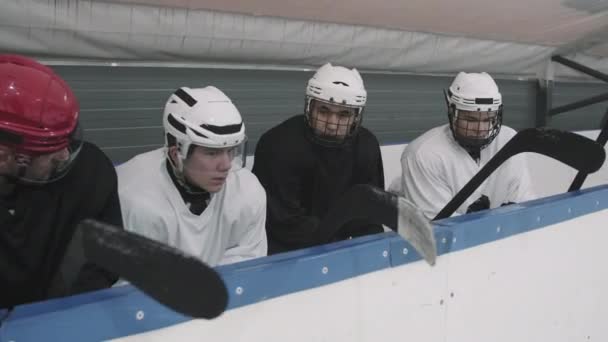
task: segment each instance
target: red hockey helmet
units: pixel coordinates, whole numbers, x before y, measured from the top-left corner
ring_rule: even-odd
[[[15,159],[19,165],[18,177],[26,180],[37,181],[46,181],[54,179],[71,164],[79,150],[82,142],[79,135],[80,131],[78,127],[79,105],[73,93],[67,84],[51,69],[27,57],[15,55],[0,55],[0,145],[10,148],[15,154]],[[62,151],[65,158],[61,157],[61,162],[56,162],[55,170],[39,179],[28,179],[26,169],[34,158],[55,153]]]

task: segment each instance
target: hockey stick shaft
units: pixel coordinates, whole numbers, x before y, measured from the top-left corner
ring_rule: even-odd
[[[589,173],[597,171],[603,163],[605,158],[605,152],[602,146],[591,140],[577,134],[550,129],[541,129],[531,128],[519,132],[468,182],[436,216],[433,221],[451,216],[490,175],[508,159],[522,152],[535,152],[558,160],[580,171]]]
[[[435,217],[433,220],[436,220],[451,216],[456,211],[468,198],[483,182],[488,177],[503,163],[510,157],[515,154],[511,152],[515,152],[509,148],[509,143],[504,148],[499,151],[454,197]],[[515,145],[513,146],[517,147],[519,146]]]
[[[95,220],[84,220],[78,225],[82,235],[84,252],[87,259],[127,280],[154,299],[175,311],[188,316],[210,319],[219,316],[226,308],[228,299],[227,290],[221,277],[211,268],[196,258],[164,244]]]

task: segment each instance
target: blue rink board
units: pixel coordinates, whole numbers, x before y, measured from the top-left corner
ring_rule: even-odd
[[[392,232],[369,236],[220,267],[216,268],[223,277],[230,293],[229,308],[235,308],[287,294],[328,284],[375,271],[420,260],[409,244]],[[53,341],[100,341],[153,330],[190,320],[159,304],[131,286],[127,285],[71,297],[17,307],[4,321],[0,329],[0,342]],[[576,217],[608,208],[608,186],[604,185],[573,193],[559,195],[515,205],[442,220],[435,223],[439,255],[468,248],[557,223]],[[7,316],[0,311],[0,317]]]

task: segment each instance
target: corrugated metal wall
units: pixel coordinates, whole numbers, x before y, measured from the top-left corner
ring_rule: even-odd
[[[608,102],[604,102],[584,108],[556,115],[550,119],[549,126],[560,129],[569,130],[580,130],[599,129],[601,119],[608,108]],[[560,106],[564,105],[603,93],[608,92],[608,83],[558,83],[554,85],[552,100],[554,108]]]
[[[231,97],[244,116],[250,141],[248,152],[252,153],[259,137],[266,130],[293,115],[303,112],[305,83],[313,72],[252,70],[136,67],[58,66],[54,67],[72,86],[81,103],[83,123],[87,139],[97,144],[118,164],[137,154],[161,146],[163,142],[161,119],[163,106],[170,93],[181,86],[199,87],[207,85],[215,85]],[[399,143],[411,140],[430,128],[446,122],[445,106],[442,91],[451,81],[451,77],[375,74],[363,74],[369,98],[363,124],[373,131],[383,144]],[[498,80],[505,103],[505,124],[517,129],[532,127],[535,121],[536,97],[534,83],[530,81]],[[596,129],[604,107],[596,106],[555,117],[551,122],[552,126],[567,129]],[[607,89],[604,84],[575,84],[555,85],[554,105],[564,104]]]

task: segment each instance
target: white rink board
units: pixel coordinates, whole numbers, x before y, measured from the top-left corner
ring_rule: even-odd
[[[604,246],[608,236],[604,223],[608,218],[608,210],[602,210],[588,215],[486,244],[440,256],[434,269],[419,261],[383,270],[307,291],[299,292],[228,311],[218,319],[211,321],[195,320],[147,333],[122,338],[117,341],[388,341],[528,341],[608,341],[608,326],[605,322],[608,312],[608,269],[605,265],[608,253]]]
[[[608,312],[608,269],[605,262],[608,258],[605,242],[608,237],[605,223],[608,218],[608,209],[599,212],[530,232],[460,252],[450,254],[449,288],[454,292],[454,298],[449,301],[448,310],[447,341],[608,341],[608,326],[605,322]]]

